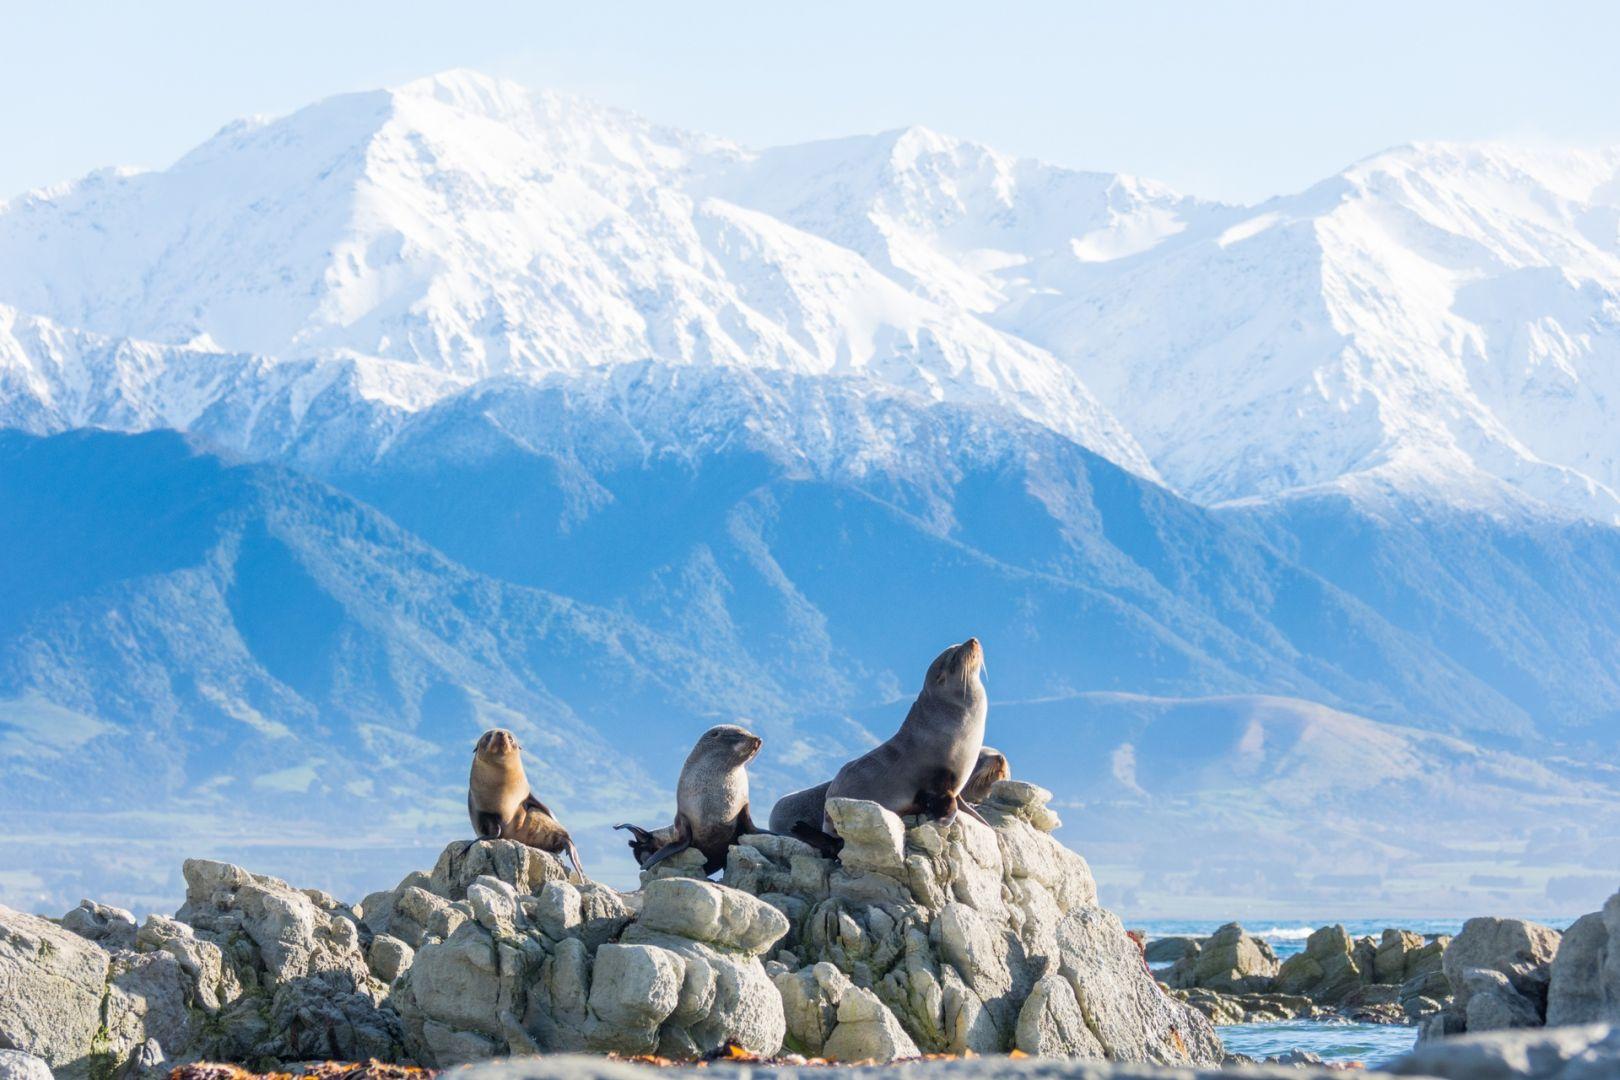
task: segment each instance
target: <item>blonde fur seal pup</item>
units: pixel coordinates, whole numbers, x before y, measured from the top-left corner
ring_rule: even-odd
[[[634,834],[629,846],[643,870],[651,869],[664,859],[694,846],[706,856],[705,873],[713,873],[724,865],[727,850],[739,835],[758,831],[751,820],[746,765],[758,754],[763,739],[739,726],[726,724],[712,727],[701,736],[687,757],[677,785],[677,811],[671,829],[650,831],[630,824],[615,825]]]
[[[958,796],[977,765],[982,746],[988,704],[981,678],[985,653],[976,637],[943,650],[929,666],[922,688],[896,735],[841,768],[828,787],[826,799],[843,798],[871,800],[898,814],[920,813],[952,822],[957,808],[983,823],[981,815]],[[824,811],[819,831],[830,838],[836,834]]]
[[[480,839],[510,839],[553,854],[566,852],[580,878],[585,877],[580,856],[569,834],[548,808],[535,797],[528,783],[521,759],[521,748],[512,732],[502,729],[490,729],[477,741],[469,779],[468,810],[475,833]]]

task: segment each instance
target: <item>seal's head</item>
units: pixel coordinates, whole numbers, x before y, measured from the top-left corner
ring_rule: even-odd
[[[962,798],[973,803],[981,803],[987,799],[991,788],[997,781],[1010,778],[1010,765],[1006,756],[994,748],[986,746],[982,748],[977,763],[969,780],[960,793]]]
[[[514,734],[506,729],[490,729],[480,737],[475,747],[475,755],[484,759],[502,760],[519,753],[520,747]]]
[[[689,761],[704,760],[717,761],[733,768],[744,766],[756,756],[762,745],[762,738],[737,725],[723,724],[709,728],[699,739],[689,757]]]
[[[926,674],[922,695],[972,711],[981,708],[985,702],[985,693],[981,678],[984,667],[984,651],[976,637],[946,649],[932,662]]]

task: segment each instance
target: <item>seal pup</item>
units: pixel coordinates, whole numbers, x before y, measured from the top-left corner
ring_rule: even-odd
[[[505,729],[491,729],[483,734],[476,743],[469,780],[468,803],[469,816],[476,835],[481,839],[509,839],[554,854],[566,852],[575,870],[583,880],[585,875],[579,854],[569,834],[548,808],[535,797],[528,783],[521,759],[521,749],[515,736]]]
[[[945,649],[930,663],[922,688],[897,733],[874,749],[844,765],[830,783],[825,798],[869,799],[898,814],[917,813],[926,807],[932,816],[953,819],[956,806],[982,822],[984,818],[957,796],[977,766],[984,735],[987,701],[981,678],[985,653],[976,637]],[[819,831],[829,836],[836,835],[824,809]]]
[[[793,835],[795,826],[802,824],[819,831],[830,781],[784,795],[773,807],[769,820],[770,832],[780,835]],[[982,803],[988,796],[990,788],[996,781],[1010,778],[1010,768],[1005,755],[991,747],[983,747],[970,779],[959,794],[959,798],[973,804]],[[935,806],[943,805],[943,801],[935,799]],[[939,813],[928,816],[945,816]]]
[[[1010,763],[1004,754],[992,747],[986,746],[981,749],[978,761],[970,778],[959,794],[962,799],[974,805],[982,803],[987,799],[995,782],[1011,778]]]
[[[642,869],[649,870],[664,859],[694,846],[706,856],[705,873],[713,873],[724,865],[727,850],[738,836],[759,831],[751,820],[746,765],[758,754],[763,739],[737,725],[723,724],[711,728],[699,738],[684,763],[677,786],[677,811],[671,828],[650,831],[625,823],[614,827],[632,832],[631,849]]]

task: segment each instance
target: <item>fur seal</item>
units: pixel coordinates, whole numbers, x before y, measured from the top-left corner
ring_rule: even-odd
[[[871,800],[900,815],[921,813],[951,822],[958,808],[982,822],[982,817],[958,796],[976,767],[982,746],[988,705],[981,678],[985,653],[976,637],[947,648],[930,664],[920,692],[897,733],[882,744],[843,766],[827,788],[826,799],[850,798]],[[819,831],[830,837],[835,833],[824,811]]]
[[[521,748],[512,732],[502,729],[490,729],[477,740],[469,779],[468,810],[475,833],[480,839],[510,839],[553,854],[566,852],[580,878],[585,877],[580,856],[569,834],[547,807],[532,794],[521,760]]]
[[[1010,764],[1004,754],[992,747],[986,746],[981,748],[980,755],[970,778],[960,791],[960,798],[976,806],[986,800],[994,783],[1011,777]]]
[[[643,871],[651,868],[666,858],[694,846],[706,856],[705,873],[713,873],[724,865],[727,850],[739,835],[758,831],[750,816],[746,765],[757,755],[763,739],[739,726],[725,724],[712,727],[699,738],[683,765],[677,787],[677,811],[671,828],[650,831],[630,824],[614,826],[632,832],[631,849]]]
[[[769,831],[781,835],[793,835],[794,826],[802,824],[819,830],[831,780],[812,787],[793,792],[781,798],[773,807],[769,821]],[[1010,778],[1010,768],[1005,755],[991,747],[983,747],[970,779],[959,794],[960,799],[975,805],[984,802],[995,781]],[[943,800],[935,799],[935,810],[943,804]],[[946,814],[929,814],[938,817]]]

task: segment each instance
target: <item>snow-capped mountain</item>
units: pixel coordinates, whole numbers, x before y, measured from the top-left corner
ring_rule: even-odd
[[[368,392],[412,408],[490,375],[531,377],[641,359],[859,377],[927,399],[1008,407],[1205,503],[1263,497],[1330,484],[1357,492],[1418,491],[1460,505],[1551,509],[1610,521],[1620,514],[1620,444],[1612,434],[1620,355],[1620,152],[1537,151],[1490,145],[1417,145],[1373,157],[1302,193],[1246,208],[1203,202],[1135,178],[1054,168],[918,128],[757,152],[570,98],[457,71],[390,90],[336,97],[284,118],[235,123],[162,172],[107,171],[0,205],[0,304],[110,338],[293,361],[360,359]],[[196,406],[153,405],[168,416]]]
[[[463,72],[390,90],[332,98],[280,120],[235,123],[161,173],[102,172],[64,188],[24,197],[0,209],[0,303],[108,336],[285,358],[360,356],[423,368],[432,385],[505,374],[546,373],[649,358],[867,377],[922,397],[1010,407],[1150,475],[1151,465],[1073,373],[1043,350],[887,278],[857,254],[759,212],[703,194],[687,181],[741,155],[725,143],[653,127],[635,117]]]

